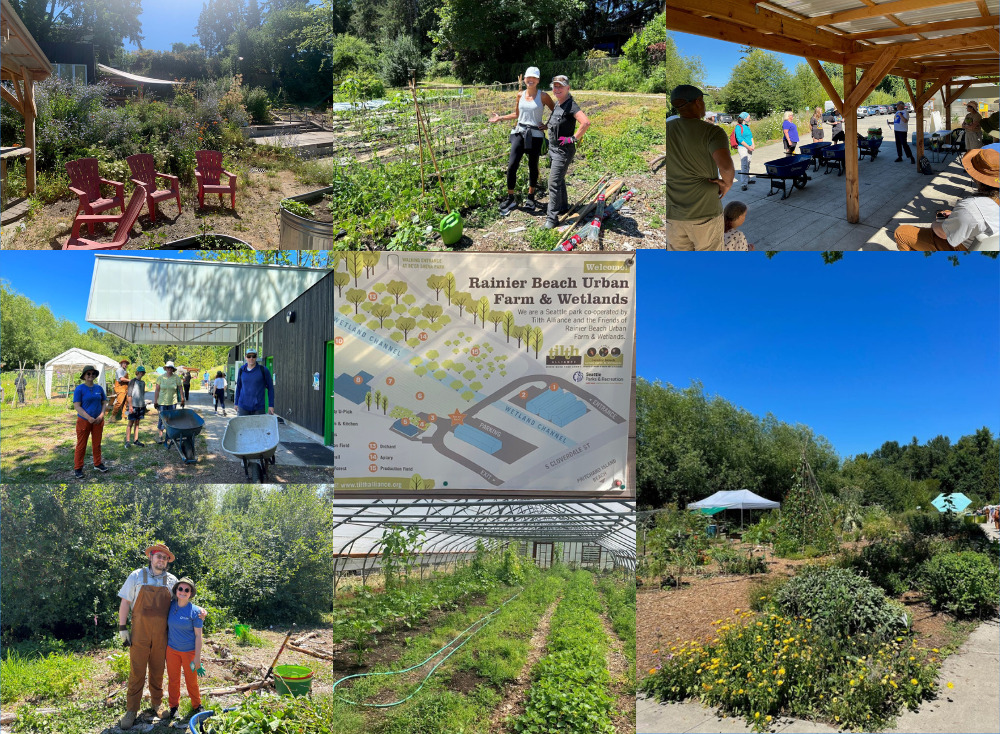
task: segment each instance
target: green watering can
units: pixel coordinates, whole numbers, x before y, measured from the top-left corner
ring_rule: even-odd
[[[459,242],[463,234],[464,221],[459,212],[453,211],[444,217],[439,226],[439,231],[442,237],[443,244],[450,246]]]

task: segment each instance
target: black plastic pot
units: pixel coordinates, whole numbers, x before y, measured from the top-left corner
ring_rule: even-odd
[[[166,243],[156,249],[164,250],[256,250],[250,243],[228,235],[211,233],[206,235],[197,235]]]

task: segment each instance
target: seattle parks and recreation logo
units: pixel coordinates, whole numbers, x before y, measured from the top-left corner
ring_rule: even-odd
[[[576,371],[573,375],[573,380],[576,382],[582,382],[584,378],[584,374],[580,371]]]

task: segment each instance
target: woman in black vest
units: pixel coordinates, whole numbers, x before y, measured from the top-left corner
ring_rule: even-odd
[[[577,104],[570,93],[568,78],[562,74],[552,79],[552,89],[555,100],[555,106],[547,123],[549,142],[550,169],[548,183],[548,207],[545,229],[555,228],[558,217],[569,209],[567,189],[565,182],[566,172],[575,155],[577,145],[590,125],[590,121]],[[577,121],[581,126],[577,130]]]

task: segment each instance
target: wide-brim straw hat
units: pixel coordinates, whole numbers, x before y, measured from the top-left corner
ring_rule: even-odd
[[[973,149],[965,154],[962,159],[963,166],[972,178],[981,183],[993,188],[1000,188],[1000,152],[990,149]]]
[[[168,555],[168,561],[171,562],[175,561],[175,556],[165,544],[153,544],[145,549],[145,555],[150,558],[153,552],[162,552]]]

